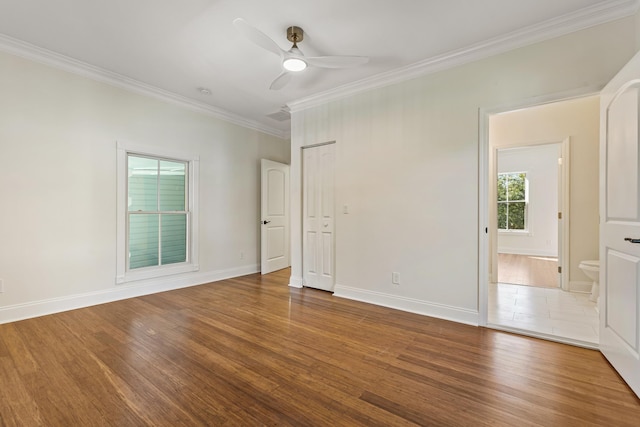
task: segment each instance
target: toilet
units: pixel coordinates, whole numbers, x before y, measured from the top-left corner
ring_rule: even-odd
[[[599,294],[599,260],[585,260],[580,263],[579,267],[593,282],[590,299],[590,301],[597,302]]]

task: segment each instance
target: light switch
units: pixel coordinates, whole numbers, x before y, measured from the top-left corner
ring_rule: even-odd
[[[343,207],[342,212],[343,210],[343,214],[349,214],[349,206],[346,204],[344,204]]]
[[[398,285],[400,284],[400,273],[398,272],[393,272],[392,275],[392,283]]]

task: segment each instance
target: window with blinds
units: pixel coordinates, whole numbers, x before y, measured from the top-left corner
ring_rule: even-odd
[[[188,162],[127,153],[127,246],[128,260],[127,269],[130,270],[189,262],[189,237]]]

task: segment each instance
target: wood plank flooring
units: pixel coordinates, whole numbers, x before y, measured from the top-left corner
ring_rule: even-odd
[[[498,253],[498,282],[503,283],[552,288],[558,287],[557,258],[549,257]]]
[[[57,314],[0,326],[0,426],[263,426],[396,426],[419,425],[446,426],[638,426],[640,403],[599,352],[445,321],[337,298],[323,291],[288,288],[288,269],[265,276],[254,275]]]

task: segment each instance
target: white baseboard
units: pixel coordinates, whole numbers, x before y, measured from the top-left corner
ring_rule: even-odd
[[[423,315],[475,326],[479,325],[479,315],[478,311],[428,302],[421,300],[377,292],[336,284],[334,291],[334,296],[368,303]]]
[[[591,293],[593,282],[585,281],[570,281],[569,284],[569,289],[571,292],[586,293]]]
[[[302,288],[303,286],[303,278],[301,277],[296,276],[292,276],[290,277],[289,286],[291,287],[298,288]]]
[[[135,297],[189,287],[259,272],[260,266],[256,264],[224,270],[183,274],[147,280],[125,285],[117,285],[113,288],[99,291],[24,303],[0,308],[0,324],[12,322],[86,307]]]
[[[558,257],[557,252],[555,253],[551,251],[538,250],[526,249],[510,248],[506,247],[506,248],[501,247],[496,251],[499,253],[508,254],[523,255],[530,256],[551,257],[556,258]]]

